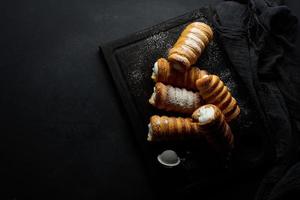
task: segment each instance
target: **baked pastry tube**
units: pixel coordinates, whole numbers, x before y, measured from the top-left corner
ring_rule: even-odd
[[[195,110],[200,106],[202,101],[200,96],[198,92],[194,92],[170,86],[171,85],[165,85],[159,82],[155,84],[154,91],[152,95],[149,100],[149,103],[153,105],[155,107],[159,109],[162,109],[166,111],[172,111],[181,113],[192,114],[194,110]]]
[[[207,103],[216,105],[222,112],[224,115],[227,122],[229,122],[237,118],[240,113],[240,109],[238,105],[236,100],[232,96],[228,89],[218,76],[214,75],[204,75],[204,76],[196,81],[196,85],[203,100]]]
[[[178,140],[189,138],[199,138],[203,137],[199,131],[199,123],[193,122],[194,121],[190,118],[173,117],[161,116],[162,117],[155,115],[150,118],[150,122],[148,125],[149,129],[147,141],[161,141]]]
[[[194,121],[199,123],[200,129],[199,131],[204,135],[208,143],[216,150],[220,152],[225,152],[229,151],[233,148],[234,144],[234,137],[229,126],[226,121],[224,116],[220,109],[214,105],[210,104],[209,104],[202,106],[195,111],[192,116],[192,117]]]
[[[200,70],[200,69],[196,67],[192,67],[188,70],[182,73],[172,67],[172,63],[171,63],[167,60],[163,58],[159,58],[155,63],[153,68],[153,72],[151,78],[156,82],[161,82],[165,84],[169,84],[177,87],[184,88],[192,90],[196,90],[197,89],[195,84],[196,80],[202,77],[203,76],[208,74],[208,72],[204,70]]]
[[[210,26],[204,23],[200,22],[193,22],[186,27],[181,34],[174,46],[169,50],[168,55],[168,60],[174,63],[174,67],[180,71],[184,71],[190,68],[197,60],[213,37],[213,32]]]

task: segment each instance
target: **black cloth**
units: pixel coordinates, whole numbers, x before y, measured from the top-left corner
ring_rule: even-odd
[[[214,24],[220,40],[232,65],[232,66],[244,83],[253,99],[255,105],[259,111],[259,115],[265,124],[266,131],[262,133],[264,147],[262,152],[264,155],[258,162],[268,165],[268,170],[259,187],[255,198],[258,200],[265,199],[286,199],[294,194],[293,198],[299,199],[300,195],[300,163],[297,163],[298,150],[297,148],[299,132],[299,98],[299,83],[296,79],[299,75],[299,68],[295,55],[294,46],[297,23],[297,19],[282,2],[266,0],[251,0],[245,3],[230,1],[220,3],[215,9]]]

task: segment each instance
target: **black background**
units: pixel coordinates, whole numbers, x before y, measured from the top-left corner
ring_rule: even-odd
[[[0,116],[0,167],[1,199],[44,199],[48,198],[105,199],[123,198],[128,199],[151,199],[155,198],[133,137],[130,131],[121,103],[103,59],[98,53],[98,45],[116,39],[151,26],[199,7],[220,2],[220,0],[187,0],[147,1],[129,0],[125,1],[101,0],[88,1],[68,0],[50,0],[46,1],[28,0],[26,1],[11,1],[1,2],[0,9]],[[300,16],[300,2],[286,1],[296,15]],[[299,39],[296,46],[300,47]]]

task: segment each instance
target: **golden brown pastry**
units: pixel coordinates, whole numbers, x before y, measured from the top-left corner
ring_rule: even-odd
[[[216,105],[222,112],[224,115],[227,122],[229,122],[237,118],[240,112],[240,109],[237,103],[237,102],[232,96],[228,89],[220,79],[218,76],[214,75],[204,75],[204,76],[196,81],[196,85],[203,100],[207,103]]]
[[[149,103],[158,108],[161,109],[168,111],[172,111],[181,113],[192,114],[200,105],[201,107],[201,98],[198,92],[195,92],[189,91],[185,89],[176,88],[169,85],[165,85],[159,82],[155,84],[154,91],[150,99],[149,98]]]
[[[192,116],[192,117],[194,121],[199,123],[200,129],[199,131],[204,135],[207,141],[215,150],[220,151],[227,151],[232,149],[234,145],[234,137],[229,126],[225,120],[225,118],[223,114],[219,108],[214,105],[210,104],[209,104],[202,106],[195,111]]]
[[[183,139],[193,137],[203,137],[199,131],[199,123],[195,122],[193,122],[191,118],[171,117],[154,115],[150,118],[150,122],[148,125],[149,129],[147,141],[165,141],[179,139]]]
[[[204,75],[208,75],[208,72],[204,70],[200,70],[200,69],[196,67],[192,67],[188,70],[182,73],[172,67],[172,63],[171,63],[167,60],[163,58],[159,58],[155,63],[153,68],[153,72],[151,78],[156,82],[161,82],[165,84],[169,84],[176,87],[184,88],[192,90],[196,90],[197,89],[195,84],[196,80],[200,78]]]
[[[168,54],[168,60],[174,63],[175,68],[180,71],[184,71],[190,68],[190,66],[194,64],[197,60],[206,47],[213,37],[213,32],[210,26],[202,22],[193,22],[186,27],[181,34],[177,41],[174,45],[170,50]]]

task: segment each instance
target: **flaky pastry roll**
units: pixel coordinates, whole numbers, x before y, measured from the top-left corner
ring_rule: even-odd
[[[149,129],[147,141],[163,141],[183,139],[193,137],[202,137],[201,134],[199,127],[199,123],[195,122],[190,118],[173,117],[161,116],[159,116],[155,115],[150,118],[150,122],[148,125]]]
[[[154,91],[151,97],[150,96],[149,103],[151,104],[155,107],[159,109],[162,109],[166,111],[170,111],[182,113],[191,114],[200,106],[201,106],[202,100],[198,92],[194,92],[179,88],[173,87],[169,85],[165,85],[159,82],[155,84]]]
[[[196,90],[196,80],[201,78],[203,76],[208,74],[208,72],[204,70],[200,70],[200,69],[196,67],[192,67],[184,72],[180,72],[172,67],[172,63],[171,63],[167,60],[163,58],[159,58],[155,63],[153,68],[153,72],[151,77],[155,82],[159,82],[181,88],[185,88],[189,90]]]
[[[193,22],[186,27],[181,34],[177,41],[169,51],[168,54],[168,60],[174,63],[174,67],[180,71],[184,71],[190,68],[193,63],[194,65],[201,54],[202,54],[205,48],[212,39],[213,37],[213,32],[210,26],[202,22]]]

